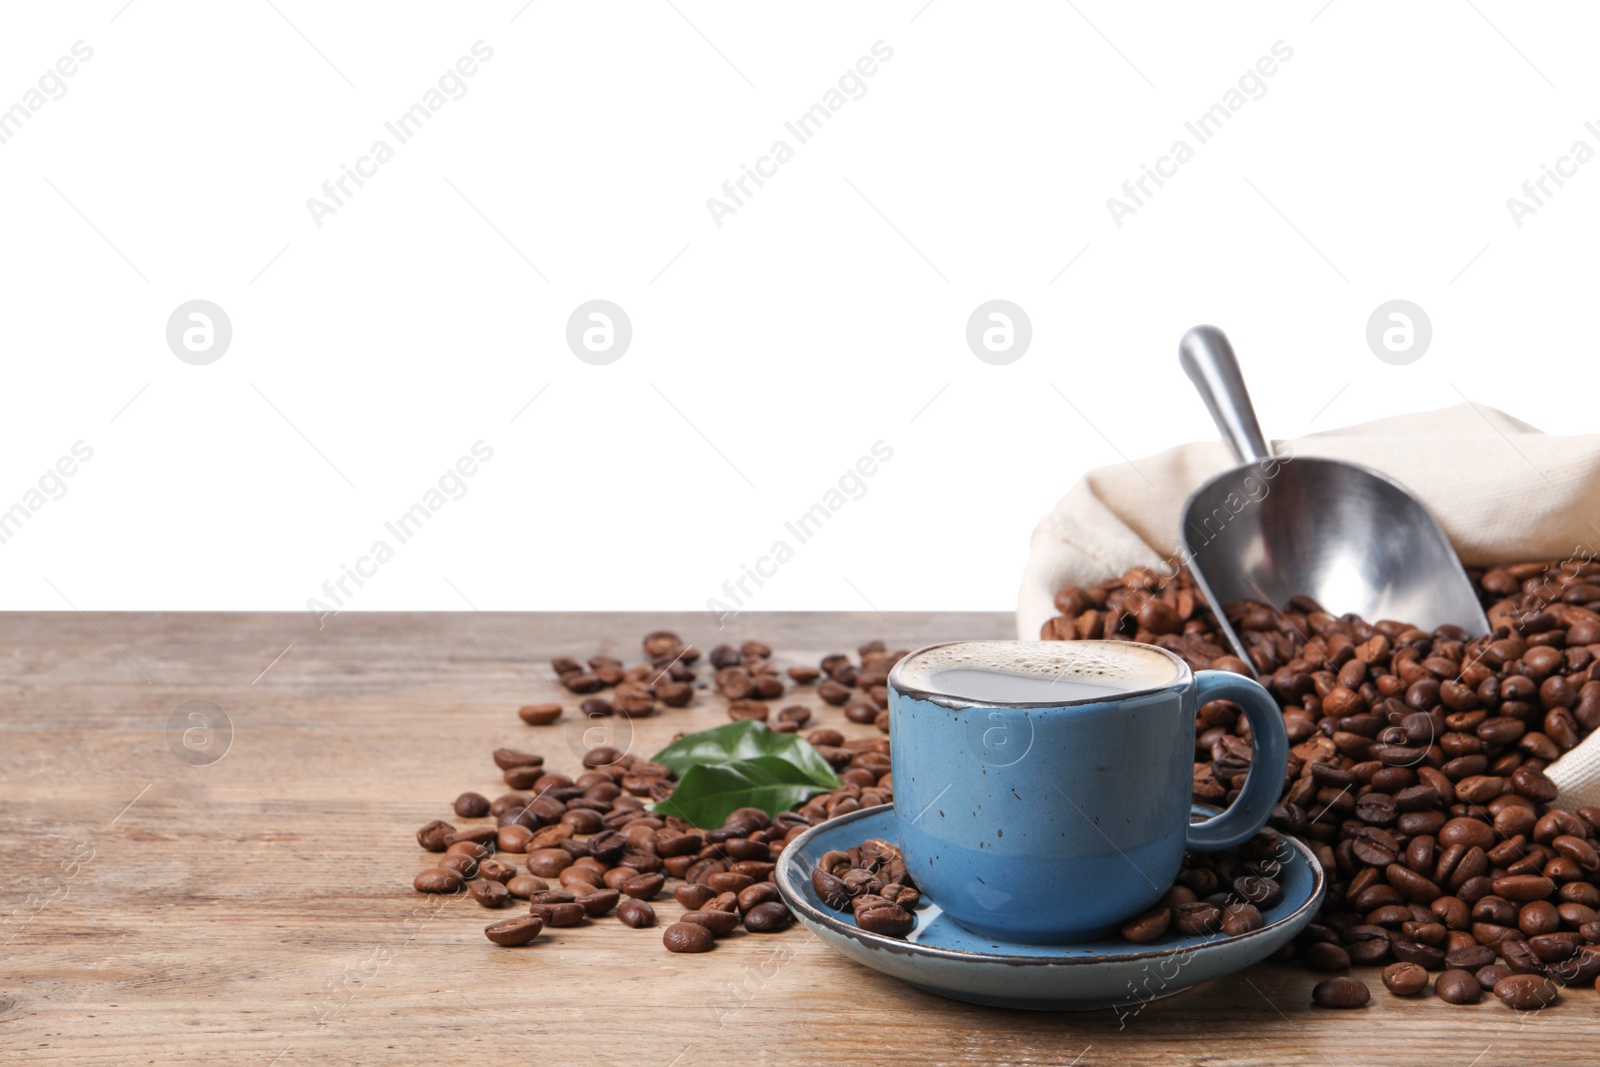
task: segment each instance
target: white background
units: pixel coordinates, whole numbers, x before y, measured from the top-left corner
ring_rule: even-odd
[[[1600,120],[1593,8],[1503,3],[982,4],[952,0],[759,6],[659,0],[599,5],[515,0],[475,4],[108,1],[6,6],[0,26],[0,109],[16,103],[77,40],[94,48],[90,60],[0,148],[6,401],[0,432],[0,509],[11,506],[80,438],[95,454],[0,550],[0,603],[18,609],[302,609],[479,439],[495,457],[348,601],[350,609],[700,609],[880,439],[894,458],[747,603],[754,609],[1010,609],[1032,525],[1083,470],[1214,433],[1175,358],[1182,330],[1208,320],[1230,332],[1269,434],[1279,437],[1473,399],[1562,434],[1592,430],[1597,160],[1517,228],[1505,202]],[[1294,55],[1145,207],[1116,227],[1106,204],[1280,40]],[[305,205],[481,39],[494,57],[320,229]],[[894,57],[720,229],[705,205],[881,39]],[[1364,342],[1368,314],[1392,297],[1414,300],[1432,317],[1433,346],[1409,367],[1380,363]],[[632,317],[633,345],[610,366],[584,364],[564,344],[567,316],[590,298],[615,300]],[[1014,300],[1032,317],[1032,347],[1008,366],[981,363],[964,342],[967,316],[991,298]],[[235,335],[221,360],[191,367],[166,348],[167,316],[195,297],[224,307]]]

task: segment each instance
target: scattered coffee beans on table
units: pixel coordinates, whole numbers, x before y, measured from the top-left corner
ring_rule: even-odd
[[[417,831],[418,846],[439,856],[435,866],[416,875],[413,888],[428,893],[466,893],[484,908],[498,909],[527,900],[528,916],[493,923],[484,930],[488,941],[510,947],[534,944],[542,931],[581,926],[614,913],[622,925],[639,929],[658,925],[654,901],[669,889],[686,912],[663,930],[663,945],[671,952],[700,953],[742,926],[751,934],[772,934],[788,928],[794,920],[771,879],[781,849],[817,821],[892,801],[887,736],[847,738],[837,729],[819,727],[806,735],[844,784],[776,817],[756,808],[738,809],[717,828],[698,827],[649,811],[646,804],[670,796],[675,784],[669,768],[605,746],[587,751],[577,777],[551,771],[539,753],[501,747],[492,757],[510,791],[492,800],[477,792],[463,793],[452,803],[456,818],[491,821],[462,829],[438,819]],[[856,662],[843,653],[827,656],[818,667],[793,666],[780,678],[769,645],[750,640],[737,647],[719,644],[711,652],[716,698],[726,703],[731,718],[760,718],[778,732],[795,732],[811,720],[813,710],[802,704],[782,708],[773,721],[766,701],[824,678],[873,714],[857,717],[879,725],[888,669],[901,655],[874,641],[858,649]],[[693,700],[700,653],[668,631],[645,636],[646,664],[627,668],[617,658],[596,654],[583,663],[560,657],[551,664],[567,689],[584,698],[577,709],[584,715],[646,715]],[[562,704],[535,704],[518,711],[531,726],[560,721]]]

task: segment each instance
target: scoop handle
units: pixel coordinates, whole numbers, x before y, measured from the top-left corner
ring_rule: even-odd
[[[1220,432],[1240,463],[1254,462],[1271,456],[1272,452],[1263,435],[1231,345],[1222,331],[1210,325],[1199,325],[1186,332],[1180,342],[1179,360],[1182,367],[1195,386]]]

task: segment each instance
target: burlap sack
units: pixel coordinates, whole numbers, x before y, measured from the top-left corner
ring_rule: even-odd
[[[1323,456],[1356,462],[1386,473],[1415,492],[1440,522],[1465,564],[1483,566],[1527,561],[1600,558],[1600,435],[1549,436],[1499,411],[1468,403],[1436,411],[1380,420],[1287,441],[1289,454]],[[1054,615],[1053,596],[1065,584],[1093,584],[1135,565],[1158,566],[1177,555],[1180,512],[1189,493],[1203,481],[1235,463],[1220,442],[1192,442],[1137,461],[1100,468],[1086,473],[1036,526],[1021,585],[1017,617],[1019,639],[1037,640],[1041,624]],[[1565,805],[1600,804],[1600,734],[1596,732],[1549,769]]]

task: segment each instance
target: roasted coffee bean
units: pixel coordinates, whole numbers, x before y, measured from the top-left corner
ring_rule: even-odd
[[[461,874],[456,871],[444,868],[436,867],[419,873],[414,879],[413,886],[417,891],[427,893],[457,893],[463,888],[465,881]]]
[[[1381,976],[1382,982],[1391,993],[1400,996],[1412,996],[1426,989],[1429,981],[1428,972],[1422,967],[1414,963],[1398,962],[1389,965],[1383,969]]]
[[[702,953],[712,950],[715,946],[715,940],[711,931],[705,927],[691,922],[679,921],[666,927],[663,934],[663,943],[668,951],[675,953]]]
[[[1538,875],[1510,875],[1493,880],[1492,885],[1496,894],[1509,900],[1522,902],[1540,900],[1552,894],[1555,889],[1555,884],[1551,879]]]
[[[1434,981],[1435,994],[1441,999],[1452,1004],[1476,1004],[1481,998],[1484,988],[1472,971],[1456,968],[1443,971]]]
[[[1377,827],[1363,826],[1352,839],[1351,848],[1357,858],[1372,867],[1385,867],[1395,862],[1401,851],[1398,843],[1394,837],[1386,831]]]
[[[468,854],[480,859],[489,854],[489,846],[495,844],[499,832],[496,827],[481,826],[457,831],[445,837],[447,853],[452,851]],[[456,846],[469,845],[479,846],[478,850]]]
[[[522,706],[517,713],[528,725],[547,725],[560,719],[564,711],[560,704],[539,704]]]
[[[492,757],[497,767],[503,771],[521,767],[542,767],[545,758],[541,755],[508,748],[500,748],[493,751]]]
[[[526,866],[530,874],[544,878],[555,878],[573,864],[574,858],[562,848],[540,848],[527,853]]]
[[[458,853],[447,853],[440,857],[437,866],[442,869],[450,870],[460,875],[464,880],[477,877],[478,871],[478,861],[471,856]]]
[[[776,932],[787,928],[793,920],[789,908],[780,901],[766,901],[755,905],[744,913],[744,924],[747,930],[756,933]]]
[[[468,893],[477,903],[486,908],[497,908],[505,906],[511,899],[509,891],[503,883],[482,878],[471,880],[467,885]]]
[[[633,928],[653,927],[657,921],[655,910],[650,904],[642,900],[630,898],[620,902],[616,906],[617,917],[623,924]]]
[[[530,903],[544,904],[575,903],[575,894],[565,889],[544,889],[532,893],[529,898]]]
[[[692,923],[705,927],[715,936],[725,936],[733,932],[739,924],[740,916],[732,911],[707,909],[687,912],[682,915],[679,921]]]
[[[457,828],[445,822],[436,820],[423,826],[416,835],[419,846],[430,852],[444,852],[448,845],[446,838],[455,833]]]
[[[758,882],[738,893],[738,906],[741,913],[747,914],[753,908],[763,903],[781,900],[780,895],[775,884],[771,882]]]
[[[857,926],[869,932],[898,937],[903,937],[915,927],[915,919],[912,913],[882,897],[871,895],[856,898],[853,902],[854,915]]]
[[[1351,964],[1351,956],[1345,949],[1335,944],[1324,942],[1318,942],[1307,947],[1302,955],[1307,967],[1313,970],[1325,972],[1337,972],[1349,970]]]
[[[1121,928],[1121,934],[1126,940],[1136,943],[1147,943],[1164,935],[1171,924],[1172,914],[1171,908],[1158,907],[1133,918]]]
[[[1280,884],[1274,879],[1261,875],[1253,874],[1234,879],[1232,886],[1235,894],[1262,909],[1269,909],[1277,904],[1282,898],[1282,890]]]
[[[686,909],[692,911],[700,908],[716,897],[717,891],[708,886],[701,883],[688,883],[675,887],[674,895],[677,901]],[[839,907],[843,905],[830,903],[830,906]]]
[[[544,923],[538,915],[525,915],[499,921],[488,925],[484,930],[485,936],[496,945],[511,947],[523,946],[531,942],[541,933]]]
[[[527,875],[521,875],[509,879],[505,884],[512,896],[521,899],[530,899],[535,893],[547,890],[549,885],[543,878]]]
[[[1178,905],[1172,909],[1172,928],[1178,932],[1190,936],[1208,935],[1215,934],[1221,927],[1221,909],[1215,905],[1204,901],[1199,901],[1194,903]]]
[[[1475,972],[1493,963],[1497,955],[1490,946],[1474,945],[1447,952],[1444,962],[1448,968],[1469,970]]]
[[[621,886],[622,891],[632,898],[643,900],[648,900],[653,898],[660,892],[666,879],[659,872],[639,875],[630,879]]]
[[[607,888],[576,895],[574,902],[582,906],[589,917],[594,918],[603,916],[618,908],[621,895],[616,889]]]
[[[841,706],[849,702],[851,695],[851,689],[832,679],[821,682],[816,689],[818,698],[829,705]]]
[[[576,902],[554,903],[530,903],[530,914],[539,916],[546,926],[553,928],[573,926],[583,921],[587,915],[586,909]]]
[[[1513,973],[1508,969],[1499,965],[1490,965],[1478,969],[1475,974],[1480,986],[1484,992],[1492,992],[1494,986],[1501,979]]]
[[[489,815],[490,801],[481,794],[474,792],[467,792],[460,795],[455,801],[453,806],[456,814],[464,818],[479,818]]]
[[[1317,983],[1312,989],[1312,1001],[1315,1006],[1327,1008],[1342,1009],[1362,1008],[1370,1002],[1370,990],[1361,980],[1347,976],[1339,976]]]
[[[1519,1011],[1528,1011],[1542,1008],[1554,1003],[1560,998],[1556,984],[1543,976],[1532,974],[1513,974],[1499,980],[1493,988],[1494,995],[1509,1007]]]

